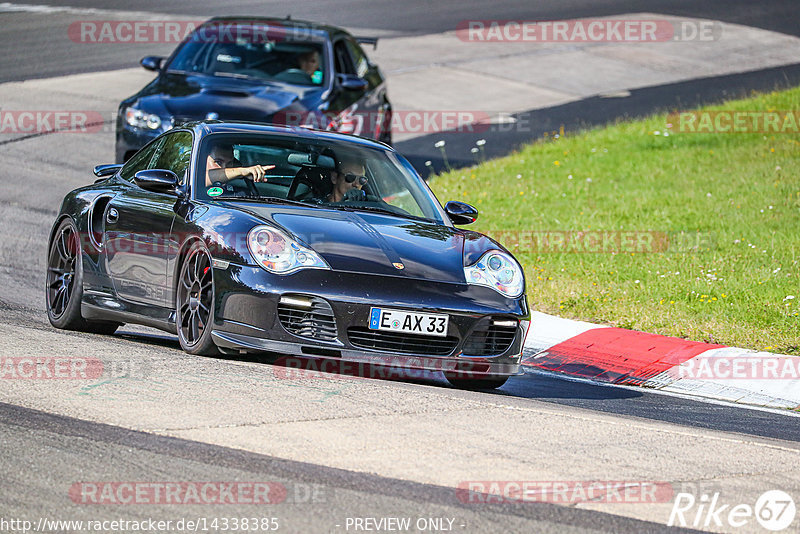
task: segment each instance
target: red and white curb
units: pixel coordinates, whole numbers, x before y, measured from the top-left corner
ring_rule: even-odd
[[[559,318],[534,311],[523,354],[523,364],[527,370],[552,372],[592,381],[629,386],[640,386],[680,394],[764,407],[800,410],[800,357],[710,344]]]

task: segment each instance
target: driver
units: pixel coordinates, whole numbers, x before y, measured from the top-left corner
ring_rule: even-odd
[[[226,144],[217,144],[212,147],[207,158],[206,169],[206,186],[209,187],[215,182],[225,183],[233,179],[251,177],[254,182],[267,182],[266,171],[275,168],[275,165],[257,165],[245,167],[235,158],[232,145]]]
[[[320,67],[320,60],[318,52],[312,50],[308,52],[298,55],[297,59],[300,69],[312,77]]]
[[[330,178],[333,185],[333,189],[327,197],[327,202],[340,202],[346,199],[352,199],[365,196],[362,189],[364,185],[369,181],[365,174],[365,165],[357,158],[348,155],[342,157],[338,162],[336,170],[331,171]]]

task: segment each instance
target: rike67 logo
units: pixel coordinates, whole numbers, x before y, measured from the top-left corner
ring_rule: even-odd
[[[676,495],[667,525],[672,526],[699,528],[722,528],[726,530],[732,527],[736,528],[747,527],[748,532],[753,529],[753,519],[763,528],[773,532],[778,532],[787,529],[795,519],[796,511],[795,502],[789,494],[780,490],[771,490],[762,494],[753,505],[744,503],[736,504],[723,502],[720,497],[720,493],[716,492],[711,495],[704,493],[698,498],[694,494],[681,492]]]

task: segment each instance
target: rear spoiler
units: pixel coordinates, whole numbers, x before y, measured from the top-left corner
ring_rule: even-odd
[[[371,45],[373,46],[373,50],[377,48],[378,38],[376,37],[355,37],[355,39],[358,43],[366,45]]]

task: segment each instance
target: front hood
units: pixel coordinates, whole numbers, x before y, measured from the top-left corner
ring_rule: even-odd
[[[273,221],[293,234],[320,254],[334,270],[370,274],[407,277],[454,283],[465,283],[463,268],[463,256],[464,238],[460,230],[436,224],[370,213],[327,210],[316,215],[312,209],[302,213],[277,212],[269,210],[264,218]],[[394,264],[403,264],[399,270]]]
[[[305,107],[301,101],[307,101],[322,90],[318,88],[305,88],[290,86],[266,84],[258,80],[231,78],[216,76],[175,74],[165,73],[142,91],[136,104],[142,110],[165,117],[174,117],[182,121],[215,118],[222,120],[242,120],[260,122],[268,122],[277,111],[304,111]]]

